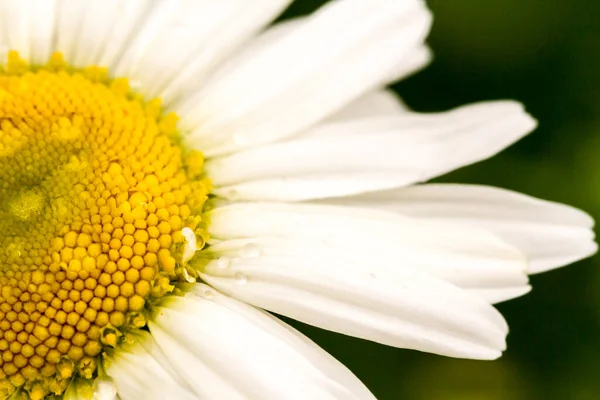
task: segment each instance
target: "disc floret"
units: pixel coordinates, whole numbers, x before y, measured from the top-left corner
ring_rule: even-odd
[[[159,299],[173,291],[175,282],[191,279],[182,250],[187,244],[183,230],[190,230],[205,242],[207,234],[202,212],[211,186],[202,172],[203,158],[199,152],[185,150],[179,143],[176,114],[164,114],[159,100],[146,101],[131,91],[127,79],[110,79],[106,69],[95,67],[76,69],[69,67],[58,53],[43,67],[30,67],[16,52],[11,52],[6,66],[0,74],[0,399],[19,393],[33,399],[62,394],[74,378],[78,382],[96,378],[103,354],[118,346],[130,332],[144,327],[152,305]]]

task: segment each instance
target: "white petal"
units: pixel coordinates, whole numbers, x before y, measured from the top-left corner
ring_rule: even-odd
[[[344,122],[366,118],[387,117],[395,117],[408,111],[408,107],[402,102],[396,93],[391,90],[383,89],[379,89],[365,94],[349,104],[341,110],[327,118],[324,122],[325,124]],[[308,136],[310,132],[302,137]],[[317,131],[317,128],[311,131]]]
[[[342,365],[297,331],[263,312],[224,296],[205,285],[197,284],[189,287],[192,292],[183,297],[167,299],[154,320],[149,325],[151,332],[179,374],[201,399],[233,399],[237,398],[278,399],[374,399],[369,391]]]
[[[2,37],[5,45],[10,50],[17,50],[24,59],[30,59],[33,45],[33,22],[40,19],[40,13],[34,12],[33,7],[36,2],[32,0],[15,1],[9,0],[0,0],[0,15],[3,33]],[[50,16],[54,15],[51,9],[53,5],[52,1],[41,5],[42,9],[50,7]]]
[[[537,124],[525,111],[520,103],[508,101],[498,101],[474,104],[438,114],[399,113],[395,116],[369,117],[353,120],[348,119],[318,126],[298,139],[258,147],[227,156],[209,160],[206,165],[206,171],[216,185],[215,193],[229,199],[296,201],[354,194],[403,186],[426,180],[452,170],[490,157],[530,132]]]
[[[293,176],[284,178],[264,179],[214,188],[213,193],[225,199],[233,201],[260,201],[264,200],[292,202],[340,196],[346,194],[361,193],[376,190],[381,190],[401,186],[407,181],[413,180],[414,176],[400,174],[380,173],[356,172],[350,179],[346,173],[308,174],[298,177]]]
[[[72,56],[68,61],[74,65],[81,67],[95,64],[104,48],[117,45],[113,41],[109,41],[110,32],[114,29],[114,20],[118,19],[121,11],[120,9],[124,2],[113,0],[87,0],[83,15],[80,15],[79,28],[75,40]],[[142,11],[141,6],[136,16],[141,17]],[[137,4],[145,4],[142,2],[137,2]],[[130,24],[130,29],[134,28]]]
[[[117,395],[117,389],[115,383],[113,379],[108,377],[98,377],[94,382],[93,387],[95,391],[93,400],[115,400],[119,399]]]
[[[78,68],[90,65],[99,65],[113,67],[117,56],[122,52],[129,41],[133,32],[156,2],[148,0],[91,0],[87,1],[73,0],[59,0],[56,31],[55,50],[63,53],[67,61]]]
[[[74,59],[74,56],[77,49],[76,45],[79,35],[82,20],[84,19],[89,3],[78,0],[60,0],[58,5],[56,18],[55,39],[54,49],[60,52],[64,55],[65,59],[70,61]],[[78,68],[83,66],[75,65]]]
[[[493,304],[499,303],[508,300],[516,298],[524,295],[530,292],[532,288],[529,284],[522,284],[517,286],[512,287],[490,288],[482,288],[470,289],[469,292],[477,296],[485,299],[489,302]]]
[[[103,27],[102,36],[106,45],[98,55],[97,64],[110,67],[113,74],[113,69],[122,55],[129,49],[130,43],[141,25],[144,24],[152,7],[156,5],[157,1],[139,0],[128,0],[126,1],[118,1],[119,7],[117,14],[109,18],[108,26]]]
[[[297,30],[283,39],[258,51],[255,57],[234,68],[226,68],[223,73],[217,74],[206,88],[177,106],[184,127],[194,129],[187,141],[193,145],[201,145],[205,154],[210,156],[273,141],[296,134],[343,107],[347,103],[378,86],[397,68],[401,60],[414,49],[420,46],[429,28],[431,18],[422,1],[356,0],[344,0],[329,3],[312,16]]]
[[[500,318],[491,307],[481,305],[479,300],[445,281],[479,292],[485,288],[489,297],[495,301],[509,288],[520,287],[526,291],[525,260],[519,252],[485,231],[422,222],[390,213],[362,209],[301,204],[260,204],[241,204],[217,208],[210,215],[212,237],[224,242],[213,244],[209,251],[238,251],[245,242],[231,239],[246,238],[254,247],[247,256],[242,252],[212,263],[205,269],[203,279],[220,289],[251,303],[318,326],[388,344],[457,356],[486,358],[499,354],[500,342],[484,343],[489,332],[480,326]],[[441,334],[435,330],[443,322],[452,325],[452,321],[443,321],[445,302],[449,305],[454,301],[465,305],[465,317],[472,322],[460,321],[457,332],[450,330]],[[417,319],[419,334],[412,330],[411,319],[405,320],[401,316],[412,316],[411,306],[421,303],[427,312]],[[431,336],[425,344],[419,338],[424,332]],[[325,314],[317,314],[317,309],[326,309]],[[328,314],[338,312],[342,314],[334,318]],[[498,340],[501,335],[497,332],[491,336]],[[377,321],[378,330],[370,328]],[[431,292],[439,294],[430,298]],[[257,248],[261,257],[255,255]]]
[[[114,379],[121,400],[136,400],[140,399],[151,400],[198,400],[198,398],[189,391],[185,383],[179,379],[151,335],[143,331],[138,331],[139,335],[133,343],[123,344],[105,363],[105,369],[107,374]]]
[[[248,59],[254,57],[256,53],[270,46],[283,39],[288,35],[294,32],[307,22],[309,18],[303,17],[299,17],[295,18],[289,19],[275,23],[245,43],[238,50],[223,67],[223,69],[235,67],[230,64],[242,64]]]
[[[55,20],[57,0],[33,0],[31,10],[31,62],[38,65],[46,63],[49,59],[51,55],[55,28]]]
[[[193,91],[189,87],[190,80],[194,82],[200,82],[204,76],[209,75],[207,79],[210,79],[215,66],[219,73],[222,73],[228,69],[235,68],[236,65],[245,63],[247,59],[254,57],[257,51],[272,44],[294,30],[305,18],[295,18],[278,23],[253,37],[250,31],[245,38],[240,37],[238,41],[246,40],[225,58],[225,60],[217,65],[215,58],[209,62],[202,58],[202,54],[186,67],[186,71],[178,73],[167,85],[167,86],[161,93],[161,97],[165,98],[167,103],[170,104],[175,100],[179,100],[187,91],[189,96],[193,96]],[[270,7],[274,6],[283,7],[283,3],[291,2],[287,0],[281,1],[270,3]],[[249,5],[251,4],[243,1],[242,5]],[[264,19],[268,20],[268,13]],[[274,14],[275,8],[270,11]],[[247,23],[251,21],[244,21]]]
[[[391,83],[405,78],[416,73],[427,66],[433,58],[432,50],[429,47],[424,45],[413,50],[392,72],[389,78],[383,83]]]
[[[221,74],[235,69],[237,65],[242,65],[250,60],[266,48],[273,45],[298,31],[309,22],[309,17],[301,17],[286,20],[275,24],[259,35],[250,41],[233,56],[221,69]],[[406,56],[402,58],[389,76],[383,76],[380,82],[381,86],[385,86],[389,83],[402,79],[418,71],[426,66],[432,60],[432,52],[425,44],[410,51]]]
[[[116,392],[116,388],[112,379],[104,378],[98,378],[93,382],[80,378],[72,379],[63,396],[63,400],[114,400],[118,399]]]
[[[244,250],[260,252],[261,257],[269,257],[276,261],[294,259],[303,265],[308,264],[331,265],[333,269],[337,265],[343,265],[345,270],[355,270],[358,274],[388,276],[395,281],[402,281],[405,271],[416,271],[453,284],[474,293],[490,302],[497,302],[512,298],[517,292],[523,294],[529,291],[528,279],[524,271],[526,261],[518,254],[514,254],[514,250],[508,249],[508,255],[503,255],[495,242],[480,241],[473,245],[481,245],[476,249],[444,248],[432,241],[426,249],[423,238],[417,250],[405,245],[385,248],[366,241],[359,246],[353,241],[335,241],[325,236],[315,235],[314,239],[300,236],[288,237],[256,236],[246,239],[225,240],[213,244],[202,255],[218,258],[226,265],[230,258],[249,257]],[[450,234],[454,232],[446,227],[440,227]],[[409,245],[416,246],[417,241],[413,240]],[[473,231],[472,236],[479,232]]]
[[[341,199],[331,199],[331,203],[380,209],[439,222],[448,222],[481,228],[493,232],[507,242],[519,248],[529,260],[528,273],[538,273],[569,264],[596,253],[597,246],[594,241],[593,220],[590,216],[579,210],[569,206],[542,200],[507,190],[485,186],[452,184],[428,184],[397,190],[369,194]]]
[[[248,39],[269,22],[289,4],[290,0],[219,0],[171,0],[161,2],[147,18],[147,22],[139,31],[116,68],[116,75],[130,76],[142,83],[141,91],[151,97],[160,96],[170,101],[204,81],[210,71],[243,41]]]
[[[308,247],[305,252],[292,255],[273,255],[268,252],[257,256],[229,255],[224,269],[223,259],[212,261],[202,268],[201,278],[218,289],[243,301],[321,328],[397,347],[415,349],[449,356],[482,359],[497,358],[505,346],[504,338],[507,331],[504,321],[497,311],[486,302],[452,285],[445,283],[426,274],[403,268],[394,271],[349,263],[344,260],[326,256],[322,253],[312,256],[312,248]]]
[[[244,203],[235,205],[215,208],[210,215],[210,230],[212,237],[221,240],[244,238],[288,238],[302,244],[316,241],[333,251],[339,251],[337,257],[350,258],[359,261],[373,259],[383,265],[389,264],[391,268],[423,271],[466,288],[500,287],[528,283],[524,273],[526,260],[520,252],[488,232],[476,228],[428,222],[391,213],[357,208],[328,206],[308,204]]]

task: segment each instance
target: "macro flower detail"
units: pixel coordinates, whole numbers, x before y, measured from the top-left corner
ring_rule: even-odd
[[[508,325],[493,305],[529,292],[528,275],[572,263],[596,252],[591,218],[579,210],[497,188],[454,184],[421,184],[448,171],[488,158],[533,130],[537,122],[515,101],[490,101],[435,114],[411,112],[385,85],[421,69],[432,57],[424,42],[432,17],[421,0],[336,0],[306,17],[270,24],[291,1],[127,0],[4,0],[0,13],[7,59],[0,76],[0,399],[169,399],[306,398],[373,399],[368,389],[345,367],[296,330],[269,313],[275,313],[329,330],[393,346],[473,359],[496,359],[504,351]]]
[[[187,269],[185,233],[192,234],[196,246],[208,236],[201,215],[210,187],[202,176],[203,156],[195,150],[184,152],[176,143],[176,115],[160,116],[160,101],[143,102],[129,91],[127,80],[117,79],[109,82],[105,70],[93,67],[81,71],[73,70],[56,54],[45,67],[31,68],[15,53],[11,53],[4,75],[0,76],[2,129],[2,245],[0,283],[3,338],[0,342],[6,392],[22,387],[35,399],[64,392],[74,374],[88,380],[96,375],[99,354],[115,347],[123,334],[146,326],[145,308],[175,289],[173,282],[194,278],[195,272]]]

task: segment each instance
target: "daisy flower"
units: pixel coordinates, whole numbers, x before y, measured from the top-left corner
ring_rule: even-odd
[[[508,326],[492,304],[529,292],[528,275],[572,263],[595,252],[591,218],[576,209],[500,189],[474,185],[418,183],[491,156],[533,130],[537,124],[516,101],[494,101],[469,105],[442,113],[422,114],[409,110],[385,86],[422,68],[432,57],[424,42],[433,18],[423,2],[415,0],[333,0],[309,16],[271,24],[291,0],[1,0],[1,41],[6,61],[0,75],[0,399],[297,399],[373,399],[373,395],[350,371],[300,333],[270,313],[283,315],[322,328],[388,345],[454,357],[495,360],[504,350]]]

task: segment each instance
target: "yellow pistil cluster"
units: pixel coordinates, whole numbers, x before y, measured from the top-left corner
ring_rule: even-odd
[[[162,114],[160,100],[146,101],[131,92],[126,79],[109,79],[106,69],[94,67],[81,70],[71,69],[57,53],[44,67],[30,67],[13,51],[0,75],[0,400],[16,395],[36,400],[64,393],[71,379],[91,379],[97,376],[103,355],[125,339],[131,330],[143,328],[150,309],[156,300],[172,292],[175,282],[194,279],[181,257],[186,243],[182,230],[191,229],[201,245],[206,239],[206,223],[201,216],[210,187],[203,174],[203,158],[200,153],[183,149],[178,142],[175,114]]]

